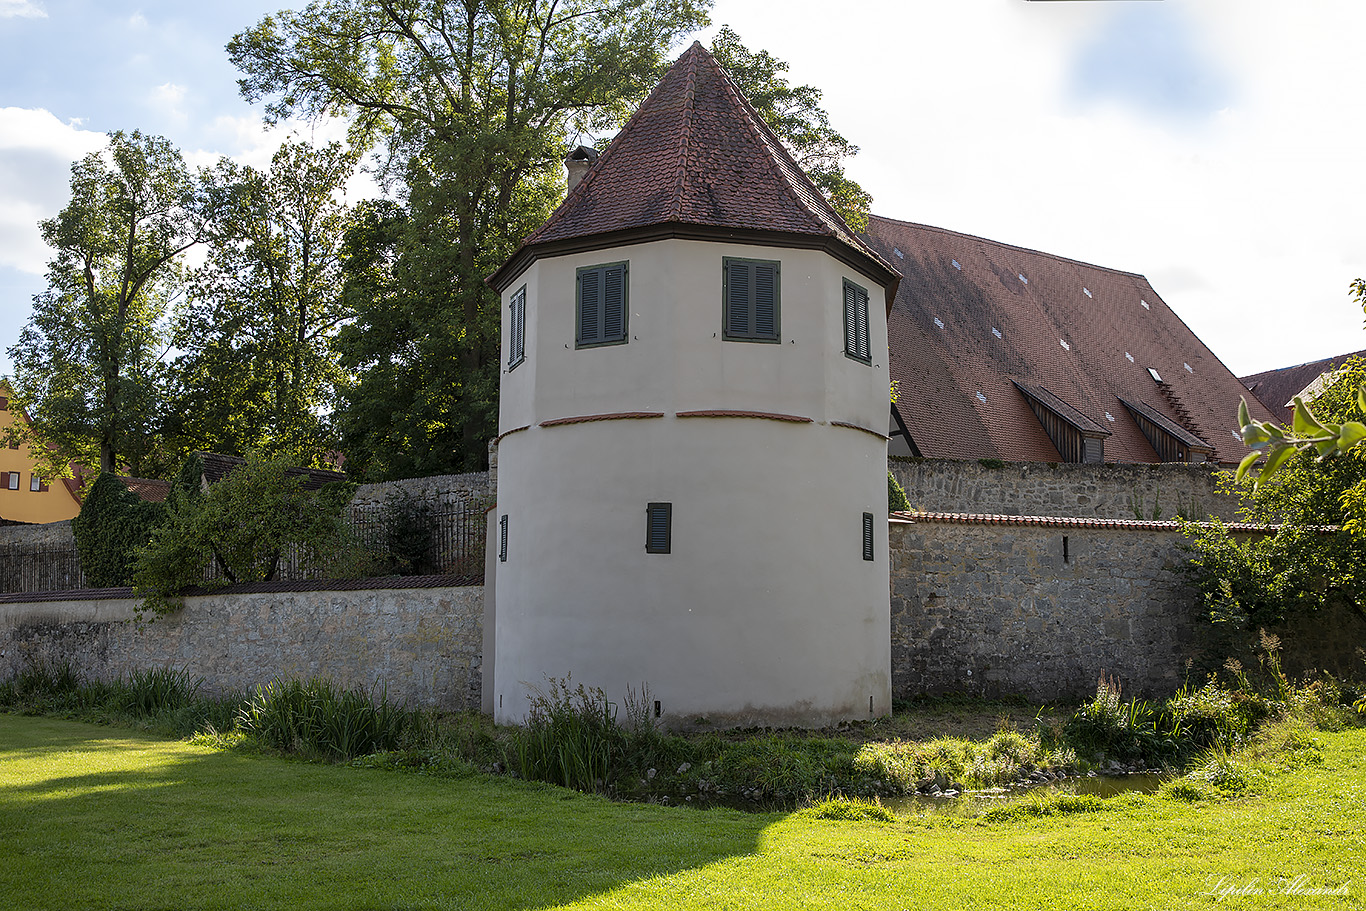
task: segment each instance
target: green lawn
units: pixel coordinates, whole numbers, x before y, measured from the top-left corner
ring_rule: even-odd
[[[1144,909],[1193,908],[1358,908],[1366,906],[1366,729],[1321,735],[1324,761],[1266,781],[1260,797],[1196,804],[1147,797],[1104,812],[996,822],[950,816],[915,816],[894,823],[836,822],[803,813],[753,815],[613,803],[548,787],[477,776],[458,780],[285,761],[60,720],[0,715],[0,909],[278,908],[282,909],[551,908],[819,908],[842,909],[991,908]],[[1284,895],[1284,880],[1301,876],[1304,886],[1337,889],[1347,895]],[[1252,894],[1207,895],[1221,882]]]

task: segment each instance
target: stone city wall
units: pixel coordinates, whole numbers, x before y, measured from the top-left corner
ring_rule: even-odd
[[[254,687],[275,677],[304,679],[320,675],[344,686],[370,690],[384,685],[391,699],[417,706],[449,710],[480,709],[483,586],[464,587],[225,593],[188,597],[183,610],[140,624],[133,616],[138,600],[126,598],[0,603],[0,680],[7,679],[31,661],[69,662],[90,677],[108,680],[147,668],[183,668],[204,679],[207,691],[227,693]]]
[[[891,458],[888,467],[903,486],[913,511],[985,514],[1154,520],[1181,517],[1198,521],[1212,515],[1227,521],[1237,519],[1238,500],[1216,491],[1217,468],[1207,464],[1099,464],[997,463],[963,460],[930,460]]]

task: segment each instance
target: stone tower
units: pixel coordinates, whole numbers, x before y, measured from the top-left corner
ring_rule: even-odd
[[[709,53],[698,43],[685,52],[546,223],[489,280],[502,297],[502,356],[495,571],[486,622],[485,705],[500,722],[524,718],[529,687],[567,674],[620,702],[628,687],[649,686],[651,706],[671,726],[778,724],[816,726],[890,711],[886,463],[888,377],[885,309],[900,276],[848,229]]]

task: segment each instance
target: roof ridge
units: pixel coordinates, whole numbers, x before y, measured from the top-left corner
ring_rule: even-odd
[[[696,112],[696,81],[698,56],[696,52],[702,48],[700,41],[695,41],[686,53],[688,57],[688,68],[684,83],[683,98],[684,111],[676,161],[677,175],[674,185],[674,196],[669,215],[670,220],[677,221],[681,220],[684,195],[687,189],[688,155]]]
[[[1080,266],[1117,275],[1141,279],[1152,287],[1146,275],[1047,252],[1020,245],[1007,243],[968,233],[926,224],[891,218],[873,213],[869,213],[869,218],[885,222],[990,244],[996,247],[1014,250],[1035,256],[1039,256],[1063,263]]]

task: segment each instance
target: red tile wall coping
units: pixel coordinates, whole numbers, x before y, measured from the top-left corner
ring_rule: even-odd
[[[1160,531],[1180,530],[1182,522],[1167,520],[1139,520],[956,513],[896,511],[889,514],[889,521],[907,523],[923,523],[975,525],[1022,526],[1099,529],[1118,529]],[[1275,533],[1281,526],[1250,523],[1230,522],[1223,525],[1228,531],[1239,533]],[[1319,534],[1332,534],[1340,529],[1336,526],[1312,526]],[[1200,522],[1194,524],[1206,527],[1210,523]]]
[[[887,435],[872,429],[868,428],[848,422],[840,421],[829,421],[830,425],[847,428],[863,432],[879,438],[884,441],[888,439]]]
[[[353,579],[280,581],[237,584],[211,589],[190,590],[186,596],[325,591],[346,591],[396,589],[424,589],[478,585],[483,583],[471,583],[466,576],[444,575],[421,575],[417,576],[395,576]],[[38,602],[131,599],[135,597],[131,586],[94,589],[0,594],[0,603],[34,603]]]

